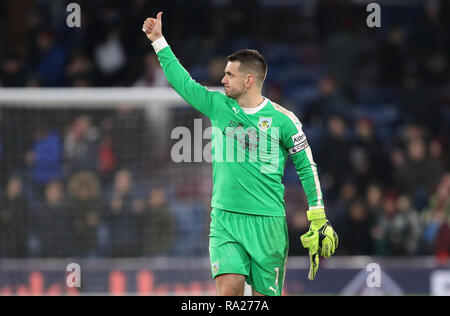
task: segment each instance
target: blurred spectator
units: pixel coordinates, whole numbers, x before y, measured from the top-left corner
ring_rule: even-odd
[[[345,226],[345,220],[347,217],[347,213],[351,203],[358,197],[359,193],[357,187],[352,179],[346,179],[342,184],[340,190],[335,202],[332,205],[332,211],[328,212],[328,216],[331,221],[337,225],[337,226],[341,224]]]
[[[143,160],[144,158],[143,151],[146,147],[144,141],[146,138],[145,117],[143,114],[142,109],[136,109],[126,104],[124,104],[119,106],[113,119],[113,125],[112,129],[113,137],[114,155],[117,159],[118,167],[123,168],[129,168],[133,170],[142,167]],[[130,135],[133,135],[133,140],[130,142]]]
[[[336,79],[338,89],[344,92],[347,97],[352,97],[354,93],[353,88],[354,84],[354,80],[361,55],[361,46],[360,39],[354,35],[352,29],[354,26],[351,20],[347,19],[342,21],[342,29],[339,29],[330,34],[323,46],[324,61],[332,77]]]
[[[98,43],[94,49],[94,54],[95,62],[102,76],[102,81],[107,85],[114,85],[115,82],[120,83],[120,75],[124,68],[126,63],[126,57],[122,43],[119,34],[119,29],[112,27],[103,39],[103,41]]]
[[[318,99],[314,101],[312,106],[308,110],[307,116],[310,116],[314,114],[318,114],[325,119],[328,119],[330,115],[337,115],[343,117],[347,117],[351,109],[349,100],[339,88],[338,89],[337,83],[335,78],[329,75],[326,75],[318,81],[318,88],[317,86],[319,92]]]
[[[398,183],[400,183],[405,172],[406,171],[405,166],[405,160],[406,160],[404,151],[398,147],[394,147],[390,152],[390,164],[389,169],[388,176],[390,183],[390,187],[396,187]]]
[[[22,109],[13,109],[0,106],[0,184],[5,185],[8,180],[10,175],[15,174],[16,171],[21,171],[25,165],[24,154],[29,147],[29,140],[32,129],[24,128],[28,117],[27,112]],[[28,181],[25,178],[24,181]]]
[[[114,153],[114,149],[112,125],[112,121],[110,118],[106,118],[101,122],[100,127],[100,136],[98,152],[98,172],[99,172],[103,182],[107,182],[112,181],[112,177],[117,165],[116,157]]]
[[[387,36],[381,40],[377,48],[380,75],[379,73],[379,84],[383,86],[395,88],[399,86],[404,76],[405,66],[407,59],[407,54],[405,40],[406,35],[404,29],[398,26],[393,26],[388,32]]]
[[[314,16],[315,16],[315,27],[318,31],[320,40],[323,41],[328,37],[330,33],[335,32],[337,28],[341,27],[341,21],[348,17],[351,12],[352,5],[350,2],[337,0],[332,1],[326,0],[317,0],[317,5]]]
[[[196,184],[191,182],[189,183],[178,184],[176,198],[172,203],[172,208],[175,218],[176,236],[174,242],[173,254],[176,256],[193,256],[204,255],[208,247],[206,228],[207,210],[202,202],[196,193],[199,188]]]
[[[428,0],[422,2],[423,9],[421,10],[419,18],[414,21],[414,25],[411,33],[412,41],[412,50],[419,64],[420,70],[424,77],[426,83],[442,83],[446,76],[448,67],[448,56],[446,61],[446,53],[447,55],[449,34],[448,31],[448,21],[445,21],[444,11],[442,8],[444,1],[434,0]]]
[[[398,191],[406,194],[412,197],[414,206],[419,209],[421,209],[425,206],[427,197],[434,189],[436,182],[441,171],[439,166],[431,161],[428,155],[424,140],[420,138],[416,138],[409,141],[407,149],[407,156],[404,161],[395,171],[394,176],[396,180],[395,186]]]
[[[441,28],[442,24],[443,13],[441,10],[441,2],[438,0],[427,0],[422,2],[422,9],[420,13],[420,17],[416,20],[415,28],[413,33],[414,47],[416,51],[424,54],[436,51],[445,44],[441,42],[445,35],[445,31]]]
[[[134,185],[132,175],[130,171],[126,169],[119,169],[115,175],[113,188],[108,201],[108,215],[111,240],[111,255],[114,257],[119,257],[136,256],[139,254],[138,225],[137,217],[133,210],[134,195],[132,190]]]
[[[72,221],[65,197],[65,193],[62,183],[58,181],[50,181],[45,188],[45,199],[42,207],[37,212],[33,214],[33,224],[34,231],[38,238],[39,242],[39,251],[37,255],[40,257],[64,257],[72,255],[75,245],[73,241]]]
[[[395,243],[399,245],[400,250],[395,252],[395,254],[417,255],[419,249],[419,243],[421,230],[420,229],[420,223],[418,211],[413,207],[410,197],[406,195],[400,195],[397,201],[397,208],[399,212],[399,216],[402,220],[404,222],[397,226],[393,233],[395,237]],[[400,220],[397,221],[400,223]]]
[[[375,217],[382,212],[382,204],[383,194],[382,189],[379,185],[375,183],[371,183],[368,187],[366,191],[365,202],[370,216]]]
[[[95,170],[97,166],[97,157],[99,133],[92,123],[90,119],[87,115],[81,115],[75,119],[73,123],[69,127],[64,139],[64,149],[65,171],[67,175],[69,175],[78,170],[84,169]]]
[[[50,181],[59,179],[62,175],[62,168],[63,152],[61,139],[59,133],[46,127],[46,123],[39,124],[34,133],[34,142],[31,149],[26,156],[26,163],[31,169],[33,180],[38,187],[39,191],[41,191],[45,185],[49,183]]]
[[[409,128],[405,129],[418,129],[418,127],[413,124],[416,124],[432,132],[433,137],[434,136],[442,133],[443,119],[439,109],[438,102],[435,95],[430,91],[424,83],[424,79],[417,75],[410,74],[412,75],[407,75],[402,79],[403,81],[402,89],[399,89],[400,103],[402,107],[402,113],[406,120],[409,124]]]
[[[215,56],[210,59],[210,60],[208,64],[208,73],[205,82],[202,83],[207,86],[211,86],[215,87],[218,86],[222,86],[221,82],[224,76],[224,70],[226,66],[226,59],[222,56]]]
[[[349,154],[349,158],[351,167],[351,172],[355,180],[356,185],[360,190],[365,191],[369,182],[371,181],[374,176],[371,173],[371,167],[369,159],[365,150],[358,146],[352,146],[351,150]]]
[[[374,228],[372,233],[375,243],[374,255],[412,255],[417,254],[420,235],[420,230],[418,214],[416,210],[411,207],[411,202],[409,196],[403,195],[397,198],[391,194],[385,195],[383,206],[383,213],[379,214]]]
[[[52,87],[64,86],[66,82],[64,72],[66,59],[66,55],[65,53],[56,40],[53,31],[49,29],[44,29],[39,32],[36,37],[37,54],[35,64],[36,62],[36,72],[40,80],[45,86]]]
[[[441,262],[445,262],[447,261],[450,254],[450,222],[447,218],[447,220],[441,227],[438,233],[436,243],[436,255],[437,259]]]
[[[339,237],[339,253],[343,255],[360,255],[372,253],[372,248],[371,231],[373,224],[373,218],[367,209],[366,205],[364,204],[364,200],[358,198],[358,199],[352,201],[348,208],[345,220],[342,223],[342,229],[340,233],[338,233]]]
[[[11,177],[8,182],[5,192],[5,195],[2,199],[0,206],[0,257],[23,257],[28,254],[27,249],[27,240],[29,228],[28,223],[28,208],[26,199],[23,193],[23,184],[21,179],[17,177]]]
[[[438,139],[434,139],[429,142],[429,149],[430,159],[434,162],[432,163],[438,166],[441,166],[443,170],[449,170],[450,168],[450,163],[447,159],[448,155],[447,150],[443,149],[449,147],[444,145],[446,142]]]
[[[320,168],[320,172],[322,177],[326,176],[330,178],[334,187],[338,190],[340,189],[340,183],[347,178],[350,167],[349,162],[349,153],[351,144],[348,138],[346,122],[343,117],[336,115],[330,117],[327,123],[327,134],[322,144],[321,149],[318,154],[317,163]]]
[[[434,254],[443,260],[447,259],[450,252],[449,228],[450,216],[450,174],[447,173],[442,176],[435,192],[431,196],[429,200],[429,205],[424,210],[421,215],[421,221],[423,233],[422,234],[424,253],[429,254]]]
[[[412,123],[408,123],[403,126],[399,129],[400,131],[400,135],[398,138],[398,144],[405,147],[412,141],[417,140],[426,140],[427,138],[425,127],[421,126],[418,124]]]
[[[66,76],[68,81],[71,86],[80,86],[80,82],[85,81],[87,86],[91,86],[95,81],[95,73],[93,67],[92,62],[89,57],[85,54],[80,52],[76,52],[70,59],[66,68]]]
[[[99,180],[95,174],[89,171],[81,171],[72,175],[68,182],[68,189],[69,193],[68,208],[72,218],[73,231],[74,253],[78,256],[94,256],[99,254],[97,239],[99,227],[101,225],[102,213],[101,200],[100,198],[101,188]]]
[[[288,100],[285,96],[281,85],[277,83],[270,83],[265,86],[265,91],[264,95],[271,101],[281,105],[281,104],[287,109],[291,111],[294,111],[293,107],[292,102]]]
[[[169,255],[172,248],[175,230],[173,216],[166,199],[166,194],[164,189],[158,187],[149,191],[143,213],[139,216],[140,234],[141,253],[143,256],[164,255]]]
[[[168,82],[165,76],[160,64],[157,56],[154,52],[150,51],[145,56],[144,72],[139,79],[135,82],[134,86],[141,87],[152,87],[150,86],[157,87],[168,86]]]
[[[11,55],[4,58],[1,65],[0,74],[0,86],[7,87],[21,87],[25,85],[26,81],[26,74],[25,65],[23,65],[23,60],[17,56]]]
[[[355,130],[355,140],[352,142],[350,154],[350,160],[353,173],[357,179],[358,187],[364,192],[369,182],[374,181],[381,182],[385,180],[385,176],[384,173],[386,172],[388,163],[384,155],[384,149],[381,142],[377,137],[374,130],[373,122],[368,118],[363,117],[357,120]]]

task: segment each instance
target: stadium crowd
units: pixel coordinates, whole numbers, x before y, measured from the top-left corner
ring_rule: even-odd
[[[312,8],[305,4],[271,5],[269,1],[78,1],[82,9],[82,28],[67,28],[64,1],[29,0],[25,1],[1,1],[0,10],[0,87],[87,87],[168,86],[151,46],[140,30],[143,20],[158,10],[166,11],[164,25],[167,39],[194,79],[208,86],[220,86],[226,55],[242,47],[257,48],[267,59],[269,68],[264,95],[296,113],[300,119],[317,163],[328,216],[341,238],[337,255],[434,255],[445,261],[450,253],[450,93],[450,9],[448,1],[428,0],[420,4],[390,5],[382,8],[382,29],[369,29],[365,23],[366,8],[350,1],[331,0],[319,1]],[[206,255],[208,250],[209,174],[186,173],[190,183],[168,182],[168,175],[181,169],[170,162],[170,147],[161,147],[141,110],[124,105],[112,110],[53,110],[0,107],[0,257],[19,257],[109,256],[118,257],[163,255],[184,256]],[[309,228],[306,216],[307,203],[293,165],[288,163],[284,180],[291,255],[305,255],[298,238]],[[192,110],[172,109],[170,114],[181,125],[179,111],[184,111],[182,119],[202,117]],[[276,20],[277,28],[267,22]]]

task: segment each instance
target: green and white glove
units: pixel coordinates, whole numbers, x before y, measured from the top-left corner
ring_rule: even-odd
[[[300,237],[303,247],[309,249],[310,264],[310,268],[308,276],[308,280],[313,280],[317,272],[319,265],[319,257],[328,258],[335,253],[335,251],[338,246],[338,236],[326,218],[324,209],[315,209],[307,211],[307,218],[311,223],[308,232],[304,234]]]

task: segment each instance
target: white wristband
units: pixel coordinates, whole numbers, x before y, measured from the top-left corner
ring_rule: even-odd
[[[152,41],[152,45],[156,53],[157,53],[163,49],[164,48],[168,46],[168,44],[165,38],[163,37],[161,37],[153,42]]]

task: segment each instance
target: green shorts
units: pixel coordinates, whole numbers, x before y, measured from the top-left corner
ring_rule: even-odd
[[[286,221],[286,217],[252,215],[225,211],[214,208],[211,213],[210,238],[209,248],[212,274],[213,278],[219,275],[229,273],[241,274],[246,276],[246,282],[258,292],[265,295],[281,295],[283,286],[289,246]]]

